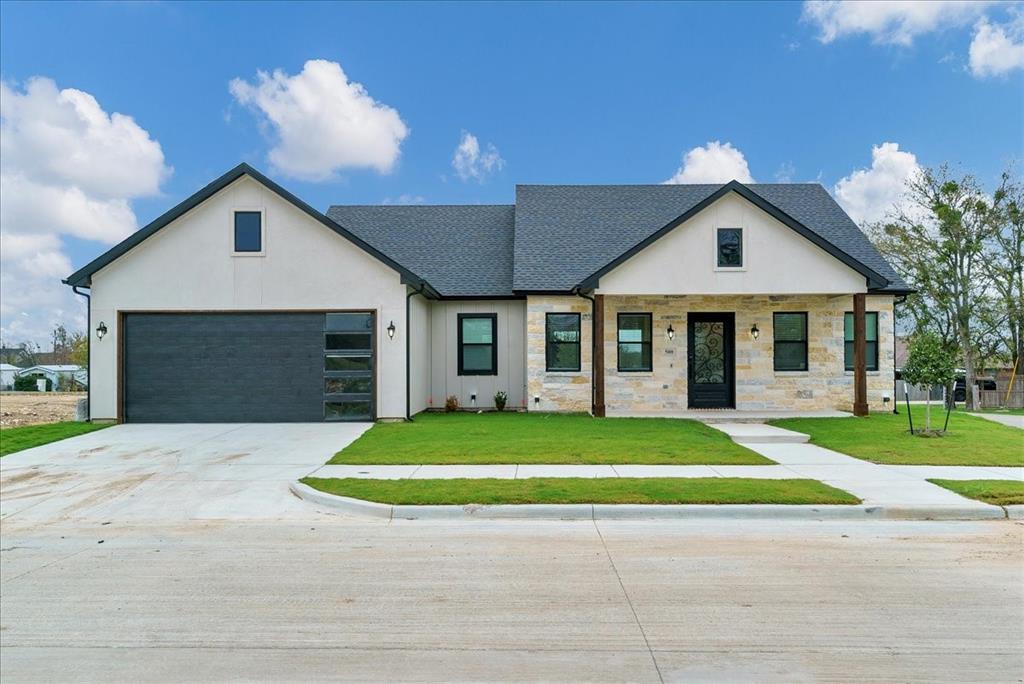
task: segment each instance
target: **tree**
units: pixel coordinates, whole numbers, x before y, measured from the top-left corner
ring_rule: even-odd
[[[71,348],[69,356],[70,363],[86,368],[89,364],[88,351],[88,341],[87,336],[83,333],[73,333],[70,342]]]
[[[912,385],[928,390],[933,386],[938,385],[949,388],[955,377],[956,370],[953,355],[937,334],[929,332],[924,332],[915,336],[910,345],[908,358],[903,367],[902,372],[904,380]],[[930,390],[926,394],[925,434],[930,432]]]
[[[1003,174],[1001,186],[996,192],[995,203],[997,210],[993,212],[994,227],[985,267],[993,294],[990,299],[990,308],[985,320],[992,326],[1011,365],[1017,365],[1024,351],[1024,185],[1019,181],[1012,181],[1009,172]]]
[[[925,169],[907,182],[906,205],[898,207],[891,221],[869,229],[878,247],[918,292],[908,298],[907,307],[915,322],[915,332],[928,331],[941,337],[940,341],[958,350],[962,358],[968,389],[975,384],[977,353],[989,330],[979,323],[984,301],[990,290],[989,279],[985,266],[997,230],[993,218],[1002,212],[1007,193],[997,191],[990,200],[970,174],[954,180],[945,164],[936,170]],[[968,392],[967,407],[973,408],[973,395]]]

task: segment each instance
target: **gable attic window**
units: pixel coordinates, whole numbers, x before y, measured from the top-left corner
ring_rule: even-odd
[[[263,251],[263,240],[262,211],[234,211],[234,252],[242,254],[257,254]]]
[[[716,233],[717,245],[716,243],[717,268],[743,268],[743,228],[717,228]]]

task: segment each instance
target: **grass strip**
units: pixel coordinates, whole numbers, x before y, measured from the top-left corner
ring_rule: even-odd
[[[0,457],[30,448],[46,444],[109,427],[113,423],[90,423],[69,421],[54,423],[16,427],[0,428]]]
[[[964,480],[928,479],[929,482],[948,489],[968,498],[979,500],[990,504],[1002,506],[1024,504],[1024,482],[1009,480]]]
[[[858,504],[861,500],[848,493],[814,480],[804,479],[707,478],[585,478],[459,479],[389,480],[349,478],[309,478],[301,479],[304,484],[327,493],[387,504],[407,505],[526,504],[798,504]]]

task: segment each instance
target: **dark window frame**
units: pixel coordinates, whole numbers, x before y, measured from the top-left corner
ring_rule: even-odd
[[[262,210],[240,210],[233,210],[233,253],[243,255],[257,255],[264,253],[264,218]],[[255,215],[259,217],[258,245],[258,249],[238,249],[239,238],[238,233],[239,228],[238,220],[239,215]]]
[[[622,373],[639,372],[653,372],[653,314],[649,312],[618,312],[616,320],[616,341],[617,371]],[[630,341],[623,342],[620,337],[622,329],[621,322],[621,318],[626,316],[639,317],[645,317],[648,321],[648,333],[649,339],[646,341],[641,340],[640,342]],[[621,344],[640,344],[642,350],[645,345],[650,351],[647,358],[651,361],[646,367],[630,368],[624,368],[622,364],[621,351]],[[643,356],[641,350],[641,359]]]
[[[459,313],[457,317],[457,358],[459,376],[498,376],[498,330],[496,313]],[[463,339],[463,321],[467,319],[487,319],[491,321],[492,339],[491,343],[466,343]],[[491,369],[464,369],[464,358],[463,349],[467,346],[481,347],[486,346],[491,346]]]
[[[741,269],[745,267],[744,232],[744,228],[740,226],[724,226],[715,228],[715,258],[716,268],[721,269]],[[723,231],[737,231],[739,234],[739,264],[722,264],[721,241],[721,236]]]
[[[879,322],[878,311],[865,311],[865,335],[867,338],[868,330],[868,323],[869,315],[874,314],[875,339],[873,342],[866,340],[866,371],[879,371],[879,343],[878,336]],[[849,363],[847,365],[846,344],[854,345],[854,341],[846,341],[846,328],[845,324],[847,315],[851,316],[851,326],[853,323],[852,319],[853,311],[846,311],[844,314],[844,371],[854,371],[854,351],[851,349],[849,356]],[[872,343],[874,346],[874,354],[869,353]]]
[[[808,345],[808,337],[809,315],[807,311],[779,311],[773,313],[773,370],[777,372],[805,372],[809,371]],[[803,341],[781,341],[777,339],[777,333],[778,327],[776,324],[777,318],[781,315],[798,315],[803,317]],[[803,349],[803,368],[797,368],[779,367],[779,359],[777,351],[780,345],[795,346],[802,345]]]
[[[581,314],[576,312],[545,312],[545,366],[546,372],[581,372],[581,343],[582,337]],[[550,340],[550,320],[552,316],[575,317],[577,338],[576,342],[554,341]],[[553,349],[559,346],[575,346],[577,350],[575,367],[556,367],[552,365],[552,359],[558,355],[552,353]]]

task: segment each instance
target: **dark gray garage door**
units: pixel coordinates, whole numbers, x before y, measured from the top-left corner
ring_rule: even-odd
[[[295,422],[333,420],[367,420],[373,418],[373,315],[368,313],[252,313],[198,314],[125,314],[123,321],[123,416],[127,422]]]

